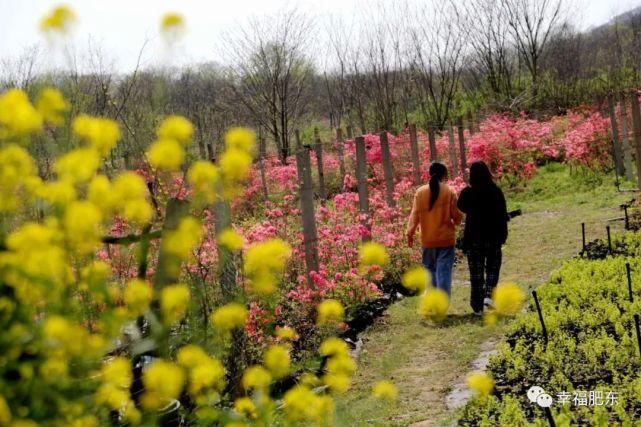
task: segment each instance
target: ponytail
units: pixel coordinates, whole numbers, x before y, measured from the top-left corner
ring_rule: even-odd
[[[443,178],[447,175],[447,170],[446,166],[442,163],[438,162],[433,162],[430,166],[429,171],[430,178],[429,180],[430,196],[429,207],[430,211],[438,198],[440,191],[440,183]]]

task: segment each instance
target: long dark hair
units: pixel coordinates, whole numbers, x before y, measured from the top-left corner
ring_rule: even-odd
[[[431,210],[434,204],[438,198],[440,190],[440,181],[446,176],[448,172],[447,167],[443,163],[437,162],[432,162],[429,169],[429,173],[430,177],[429,182],[430,193],[429,210]]]
[[[474,161],[470,167],[469,179],[469,183],[472,188],[486,188],[495,185],[493,178],[493,176],[485,162],[481,161]]]

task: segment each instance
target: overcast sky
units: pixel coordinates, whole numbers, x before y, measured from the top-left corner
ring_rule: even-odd
[[[286,7],[294,6],[316,17],[318,22],[327,22],[328,16],[338,16],[348,21],[364,0],[111,0],[63,0],[65,4],[71,6],[80,18],[72,39],[65,45],[83,56],[90,45],[101,49],[103,56],[119,71],[129,70],[135,65],[138,54],[145,40],[149,40],[143,56],[145,66],[164,65],[178,65],[194,62],[204,62],[218,59],[215,46],[220,39],[220,34],[231,26],[243,23],[249,15],[271,14]],[[64,61],[60,46],[53,48],[42,37],[37,28],[40,18],[61,2],[50,0],[0,0],[0,62],[18,57],[28,47],[40,43],[45,50],[41,58],[41,67],[61,66]],[[641,0],[575,0],[579,6],[579,23],[582,28],[603,24],[617,14],[641,4]],[[161,15],[171,11],[181,12],[186,18],[188,32],[178,46],[168,52],[158,35],[158,26]],[[395,0],[383,0],[393,6]]]

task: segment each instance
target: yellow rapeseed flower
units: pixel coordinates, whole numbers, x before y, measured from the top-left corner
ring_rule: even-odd
[[[63,113],[69,110],[70,106],[65,100],[60,91],[54,88],[45,88],[40,92],[36,101],[36,109],[48,123],[58,126],[62,124],[64,121]]]
[[[334,403],[330,396],[324,395],[316,395],[309,387],[302,385],[296,385],[285,393],[283,400],[283,408],[284,414],[287,420],[293,423],[307,423],[311,422],[317,425],[322,425],[331,424],[329,421],[334,408]]]
[[[211,203],[215,201],[215,186],[219,178],[219,172],[217,167],[211,162],[203,160],[200,160],[193,163],[190,167],[187,174],[187,180],[196,195],[203,196],[207,203]]]
[[[174,140],[184,145],[190,144],[194,131],[194,126],[188,119],[182,116],[172,115],[163,120],[157,130],[157,135],[159,140],[166,140],[164,139]]]
[[[235,148],[252,154],[254,150],[256,137],[254,132],[248,128],[236,127],[228,130],[225,135],[224,138],[226,148]]]
[[[243,374],[242,383],[243,387],[247,390],[255,389],[260,390],[265,390],[270,384],[272,380],[272,376],[266,369],[259,365],[255,365],[247,368]]]
[[[87,190],[87,200],[99,208],[105,217],[110,217],[117,204],[117,200],[114,196],[114,192],[112,184],[109,180],[109,178],[103,175],[97,175],[90,180]]]
[[[288,348],[281,345],[273,345],[267,349],[263,357],[264,366],[269,370],[273,377],[277,379],[285,377],[289,372],[291,361]]]
[[[180,36],[185,33],[186,28],[185,19],[180,13],[167,13],[162,16],[160,26],[160,31],[162,35],[170,41]]]
[[[38,196],[49,203],[53,205],[62,207],[76,200],[77,194],[73,184],[69,181],[59,181],[46,182],[42,187],[38,189]]]
[[[169,253],[181,260],[187,260],[190,256],[195,248],[199,245],[204,233],[202,225],[196,218],[190,216],[183,218],[176,229],[169,232],[163,237],[163,248]]]
[[[40,27],[41,31],[46,32],[65,34],[70,31],[77,20],[76,15],[72,9],[65,5],[55,7],[49,14],[48,14],[43,17],[40,22]]]
[[[383,380],[375,384],[372,390],[372,394],[376,399],[393,401],[397,399],[398,393],[398,389],[392,382],[387,380]]]
[[[241,250],[244,244],[244,240],[243,236],[239,234],[231,228],[225,228],[217,237],[218,243],[222,246],[232,251],[236,251]]]
[[[239,303],[230,303],[229,304],[222,306],[215,310],[211,317],[211,321],[213,326],[225,332],[238,328],[244,327],[248,313],[247,309]]]
[[[120,387],[129,388],[133,381],[133,377],[131,363],[129,359],[124,357],[116,357],[103,364],[101,371],[103,378],[103,382],[111,383]]]
[[[244,416],[250,419],[256,418],[257,414],[256,406],[252,400],[248,397],[242,397],[235,400],[234,405],[234,411],[240,415]]]
[[[153,298],[153,290],[150,284],[147,283],[140,279],[133,279],[128,281],[125,287],[124,294],[124,301],[130,314],[135,317],[141,316],[146,313]]]
[[[209,357],[207,353],[200,347],[192,344],[181,347],[178,351],[176,357],[177,362],[181,365],[186,368],[191,368],[196,366],[201,363]]]
[[[343,305],[339,301],[332,299],[328,299],[321,302],[317,307],[317,324],[321,325],[326,324],[335,324],[343,321],[344,316],[345,312]]]
[[[365,268],[373,265],[377,265],[382,267],[386,265],[390,262],[390,258],[384,245],[374,242],[368,242],[363,244],[359,248],[359,263],[361,268]]]
[[[420,297],[418,310],[420,314],[426,317],[430,317],[437,320],[443,319],[446,315],[449,308],[449,299],[447,293],[441,289],[435,288],[429,288],[427,292]]]
[[[145,389],[145,393],[142,397],[142,403],[145,408],[151,410],[158,409],[168,404],[173,400],[178,398],[183,388],[185,381],[185,375],[182,369],[174,363],[164,360],[160,360],[152,363],[143,373],[143,382]]]
[[[67,208],[64,217],[64,227],[66,234],[66,239],[70,246],[79,254],[87,254],[96,250],[101,243],[101,239],[103,234],[103,230],[101,225],[102,217],[100,210],[90,202],[82,201],[72,202]]]
[[[177,354],[177,360],[179,364],[188,370],[189,384],[188,388],[189,392],[192,396],[196,396],[204,390],[208,388],[213,388],[218,391],[222,391],[224,387],[224,380],[225,370],[221,362],[211,357],[201,348],[195,345],[188,345],[181,347]]]
[[[255,244],[248,249],[245,257],[244,270],[251,282],[253,291],[260,295],[272,294],[276,289],[276,285],[285,268],[286,263],[291,255],[291,248],[287,243],[279,239],[271,239]]]
[[[494,381],[489,375],[484,372],[479,371],[470,374],[467,378],[467,384],[469,388],[475,392],[479,396],[485,397],[492,393],[494,386]]]
[[[329,356],[335,356],[348,355],[349,348],[347,344],[344,340],[337,337],[329,337],[322,342],[320,346],[319,350],[322,355]]]
[[[233,147],[225,150],[220,157],[218,164],[224,178],[232,183],[238,183],[247,179],[249,175],[252,162],[252,157],[249,153],[238,148]]]
[[[494,305],[494,310],[498,315],[505,316],[512,316],[518,313],[521,309],[525,300],[525,295],[520,286],[514,283],[508,283],[506,284],[499,284],[492,293],[492,298]]]
[[[43,121],[42,116],[30,102],[27,95],[24,91],[17,89],[10,89],[0,95],[0,139],[7,138],[22,137],[42,131]]]
[[[8,144],[0,148],[0,212],[15,211],[25,200],[21,197],[21,189],[29,186],[29,181],[35,177],[36,168],[34,160],[25,149],[15,144]]]
[[[69,181],[74,184],[87,182],[93,177],[100,166],[100,156],[98,152],[89,148],[78,148],[58,158],[54,163],[53,170],[61,180]]]
[[[43,325],[43,334],[45,338],[54,349],[62,349],[72,356],[79,355],[86,350],[84,340],[87,334],[83,328],[72,323],[64,317],[59,315],[51,315],[46,318]]]
[[[158,169],[169,171],[178,171],[185,159],[185,151],[178,141],[171,139],[159,139],[150,146],[146,154],[151,166]]]
[[[416,266],[408,270],[403,274],[402,279],[402,285],[406,288],[416,293],[423,293],[428,285],[429,277],[429,273],[424,267],[420,266]]]
[[[296,331],[292,328],[288,326],[284,326],[282,327],[277,327],[275,332],[276,336],[284,340],[291,341],[295,341],[298,337]]]
[[[163,318],[166,324],[171,325],[178,321],[183,319],[186,314],[189,307],[190,299],[190,295],[189,288],[185,285],[181,284],[177,284],[164,287],[161,292],[160,299],[160,306]]]
[[[79,137],[89,142],[91,148],[97,151],[102,156],[106,156],[117,143],[121,136],[120,130],[117,122],[109,119],[94,117],[85,114],[81,114],[75,118],[72,124],[73,132]]]

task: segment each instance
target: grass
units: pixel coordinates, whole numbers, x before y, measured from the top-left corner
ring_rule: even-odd
[[[490,327],[485,326],[481,320],[472,316],[468,301],[470,292],[466,264],[461,262],[455,269],[451,314],[443,323],[435,323],[421,319],[416,313],[417,298],[407,298],[391,307],[363,337],[364,343],[353,388],[338,404],[336,422],[342,426],[377,425],[441,425],[450,423],[455,416],[445,407],[445,398],[453,385],[464,381],[471,368],[470,363],[479,355],[481,343],[500,339],[504,327],[500,324]],[[633,196],[628,193],[618,193],[614,187],[614,176],[594,174],[586,170],[551,164],[540,169],[535,177],[524,188],[505,191],[509,209],[523,209],[523,215],[512,220],[510,224],[510,236],[505,247],[501,282],[514,281],[527,288],[532,288],[547,280],[551,272],[581,249],[581,223],[585,221],[588,240],[605,237],[607,223],[615,233],[623,228],[623,221],[607,222],[622,215],[618,206]],[[371,387],[383,378],[393,381],[399,389],[399,400],[393,404],[384,404],[371,397]]]

